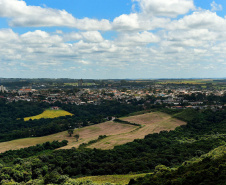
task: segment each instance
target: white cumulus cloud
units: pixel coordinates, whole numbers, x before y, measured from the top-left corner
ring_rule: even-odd
[[[64,10],[60,10],[49,8],[43,8],[39,6],[28,6],[25,1],[21,0],[0,0],[0,17],[5,17],[10,18],[10,23],[9,21],[10,26],[17,27],[40,27],[61,26],[74,27],[78,29],[85,30],[107,30],[111,29],[111,25],[108,20],[102,19],[104,20],[99,20],[86,18],[82,19],[77,19],[70,14],[66,11]]]
[[[141,9],[146,15],[157,16],[176,17],[179,15],[182,15],[187,13],[191,10],[195,8],[193,1],[194,0],[135,0],[133,1],[138,1],[140,4]]]
[[[140,33],[139,32],[137,33],[127,33],[121,34],[119,38],[118,39],[118,43],[119,41],[120,45],[128,45],[128,46],[132,44],[133,45],[147,44],[152,43],[156,43],[160,41],[160,38],[152,33],[150,32],[145,31]]]
[[[211,11],[221,11],[223,9],[222,5],[218,4],[214,1],[211,3],[212,10],[211,8]]]
[[[11,71],[21,71],[35,73],[39,76],[39,71],[44,71],[43,74],[47,74],[46,71],[50,71],[50,76],[56,72],[62,73],[62,76],[67,75],[71,71],[73,75],[80,73],[83,69],[91,75],[91,71],[97,70],[96,76],[99,77],[100,73],[106,70],[106,75],[110,75],[113,68],[125,77],[129,74],[132,76],[139,73],[143,75],[145,71],[148,78],[151,73],[157,77],[176,77],[173,73],[178,74],[181,70],[181,76],[187,74],[188,78],[190,73],[199,74],[205,71],[209,72],[214,63],[215,69],[225,73],[226,55],[226,17],[220,16],[215,12],[223,7],[213,2],[211,5],[213,10],[207,10],[195,7],[193,0],[134,0],[133,9],[131,13],[119,15],[110,21],[105,19],[98,20],[86,17],[81,19],[76,18],[65,10],[59,10],[45,7],[35,6],[28,6],[24,0],[0,0],[0,17],[5,17],[9,22],[9,26],[34,27],[39,27],[37,30],[24,33],[18,33],[12,28],[0,29],[0,72]],[[50,32],[45,28],[52,26],[60,26],[54,31]],[[140,7],[139,12],[135,6],[137,3]],[[71,27],[69,29],[60,27]],[[72,71],[76,69],[78,73]],[[64,73],[61,71],[68,71]]]
[[[128,15],[124,14],[120,16],[115,18],[113,22],[113,28],[117,30],[136,30],[140,28],[138,17],[138,16],[135,12],[134,14],[130,14]]]
[[[87,42],[94,42],[95,44],[95,42],[99,43],[97,42],[102,42],[104,40],[100,32],[96,31],[88,31],[86,32],[74,32],[63,34],[63,37],[65,41],[76,41],[83,40]]]
[[[212,30],[222,31],[226,29],[226,19],[218,16],[215,12],[212,12],[208,10],[203,10],[205,11],[195,12],[193,14],[185,16],[182,18],[178,20],[176,20],[169,24],[168,27],[170,29],[175,29],[173,30],[180,29],[197,29],[199,28],[204,29],[206,28]]]

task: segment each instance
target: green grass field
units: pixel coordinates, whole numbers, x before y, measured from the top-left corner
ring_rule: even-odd
[[[25,117],[24,120],[27,121],[31,119],[34,120],[34,119],[49,118],[53,118],[65,116],[70,116],[74,115],[66,111],[62,110],[45,110],[44,112],[38,115],[30,117]]]
[[[186,80],[182,80],[176,79],[178,80],[160,80],[156,83],[159,84],[163,84],[161,85],[170,84],[183,84],[198,85],[203,85],[207,83],[213,83],[213,80],[211,79],[196,79]]]
[[[124,185],[129,183],[130,179],[136,179],[140,177],[143,177],[148,174],[129,174],[127,175],[112,175],[98,176],[94,176],[78,178],[78,180],[88,180],[88,179],[95,183],[96,183],[100,184],[109,182],[110,183]]]

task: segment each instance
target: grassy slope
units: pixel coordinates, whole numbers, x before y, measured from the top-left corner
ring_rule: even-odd
[[[49,141],[58,140],[58,141],[67,140],[69,141],[68,145],[61,149],[68,149],[74,147],[78,147],[80,144],[89,142],[91,140],[95,140],[101,135],[107,135],[108,137],[88,147],[93,148],[110,149],[117,145],[125,144],[125,143],[133,141],[135,139],[142,139],[145,135],[158,132],[162,130],[171,130],[178,126],[185,124],[185,122],[178,120],[173,118],[167,114],[159,112],[150,113],[134,116],[126,117],[120,119],[143,125],[142,129],[137,126],[129,125],[125,124],[117,123],[110,121],[103,123],[82,128],[74,130],[74,134],[72,135],[79,134],[79,137],[78,143],[74,137],[69,137],[68,131],[66,131],[51,135],[42,137],[30,138],[20,139],[7,142],[0,143],[0,153],[9,150],[14,150],[39,144]]]
[[[110,136],[100,141],[89,146],[89,148],[110,149],[114,148],[114,146],[121,145],[126,143],[131,142],[135,139],[142,139],[147,135],[153,133],[158,133],[163,130],[172,130],[181,125],[187,124],[186,123],[180,120],[173,118],[169,115],[164,113],[158,112],[152,112],[154,113],[142,114],[140,115],[121,118],[123,120],[128,121],[132,123],[136,123],[142,125],[142,128],[133,130],[133,131],[115,135]]]
[[[28,121],[30,119],[34,120],[34,119],[49,118],[54,118],[64,116],[70,115],[70,116],[74,115],[66,111],[62,110],[45,110],[43,113],[35,116],[29,117],[24,118],[25,121]]]
[[[200,117],[198,118],[202,119],[202,115],[193,109],[185,109],[187,110],[183,110],[183,111],[173,115],[173,117],[178,119],[183,120],[187,122],[191,121],[195,118]]]
[[[113,175],[97,176],[83,177],[76,179],[79,180],[86,180],[88,179],[95,183],[101,184],[105,183],[109,182],[107,183],[112,183],[117,184],[124,185],[129,183],[130,179],[136,179],[140,177],[143,177],[148,174],[129,174],[127,175]]]
[[[62,148],[64,149],[68,149],[74,147],[78,147],[80,144],[89,142],[89,141],[93,140],[98,139],[99,135],[106,135],[110,137],[116,135],[118,135],[130,132],[136,129],[138,127],[136,126],[123,124],[112,122],[114,121],[110,121],[103,123],[78,129],[77,128],[74,132],[74,134],[79,134],[79,140],[77,143],[75,139],[66,146]]]
[[[58,141],[67,140],[70,142],[68,144],[64,149],[75,147],[78,147],[80,144],[85,143],[91,140],[97,139],[100,135],[111,135],[118,134],[126,132],[129,132],[137,128],[136,127],[136,126],[120,124],[121,123],[115,123],[111,121],[107,122],[82,128],[78,129],[75,130],[73,135],[77,134],[81,135],[80,136],[78,143],[74,137],[69,137],[69,135],[67,131],[62,132],[55,134],[47,136],[39,137],[27,138],[15,140],[7,142],[4,142],[0,143],[0,152],[3,152],[9,150],[14,150],[31,146],[38,144],[45,143],[43,142],[58,140]]]
[[[201,161],[205,158],[208,157],[213,160],[217,159],[225,155],[226,155],[226,147],[225,145],[221,145],[223,146],[220,146],[210,151],[209,153],[201,155],[200,157],[192,158],[191,160],[187,161],[186,160],[186,165],[190,165],[194,163],[200,162]]]

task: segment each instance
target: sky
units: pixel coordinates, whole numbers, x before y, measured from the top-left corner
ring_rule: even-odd
[[[226,78],[226,0],[220,0],[107,0],[0,0],[0,77],[7,78],[55,78],[112,79],[137,78],[141,79],[152,78]]]

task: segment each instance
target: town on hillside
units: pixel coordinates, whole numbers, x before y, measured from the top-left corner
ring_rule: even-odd
[[[56,80],[52,79],[39,80],[35,79],[1,79],[0,90],[0,98],[4,99],[8,102],[26,101],[31,102],[43,102],[51,104],[57,103],[83,105],[91,104],[98,105],[107,100],[110,101],[114,100],[119,102],[128,104],[135,103],[143,105],[144,109],[149,107],[151,105],[156,106],[160,105],[168,107],[172,109],[184,109],[188,108],[201,109],[209,108],[213,110],[222,109],[226,104],[226,80],[213,80],[209,79],[195,80],[122,80],[85,80],[81,79],[77,80],[65,79],[60,79]]]

